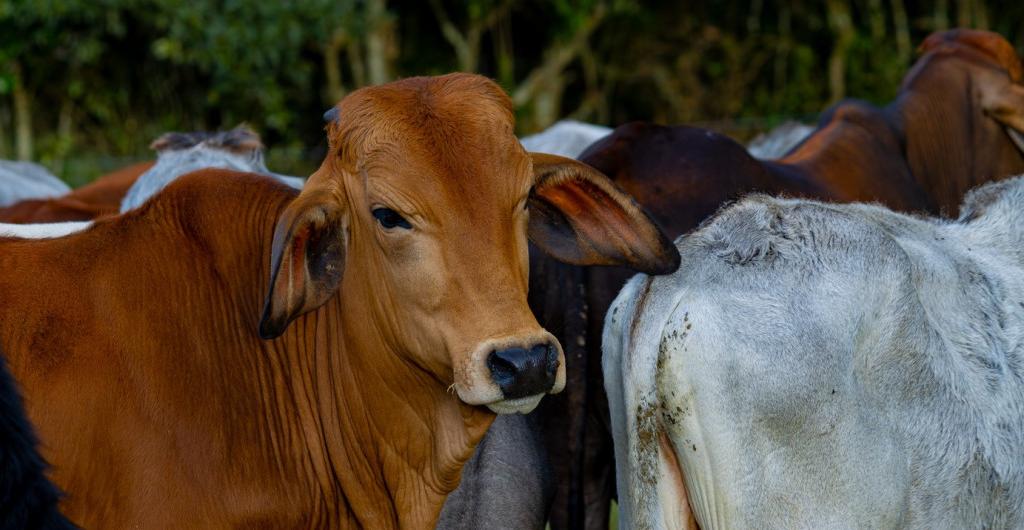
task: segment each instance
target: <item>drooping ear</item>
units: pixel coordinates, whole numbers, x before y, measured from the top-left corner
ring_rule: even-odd
[[[326,303],[336,291],[344,272],[347,233],[342,208],[328,193],[307,190],[285,209],[276,226],[272,243],[270,284],[259,328],[260,338],[269,339],[279,336],[295,318]]]
[[[677,270],[680,260],[677,249],[630,197],[615,187],[609,179],[589,166],[574,160],[549,154],[531,153],[535,182],[529,201],[530,211],[529,238],[544,251],[561,261],[578,265],[619,265],[650,274],[665,274]]]
[[[982,104],[985,113],[1006,126],[1024,134],[1024,85],[1007,81],[1003,82],[984,82],[980,84]]]

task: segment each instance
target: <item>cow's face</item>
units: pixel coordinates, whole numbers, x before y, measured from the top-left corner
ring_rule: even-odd
[[[679,265],[676,250],[628,198],[592,169],[564,158],[526,153],[515,138],[509,100],[496,85],[483,77],[456,74],[437,78],[415,78],[357,91],[341,103],[328,130],[331,146],[326,160],[279,222],[274,244],[274,276],[261,330],[265,337],[279,334],[295,316],[323,304],[341,283],[343,296],[358,296],[368,316],[367,324],[387,347],[451,386],[465,403],[486,406],[499,413],[530,411],[545,394],[561,391],[565,379],[564,356],[556,339],[538,325],[527,304],[529,238],[556,257],[577,264],[620,264],[650,272],[667,272]]]

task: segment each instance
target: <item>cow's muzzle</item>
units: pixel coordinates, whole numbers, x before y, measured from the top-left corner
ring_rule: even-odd
[[[501,391],[504,398],[512,400],[549,392],[554,386],[559,365],[558,349],[549,343],[541,343],[527,347],[515,347],[492,351],[488,356],[487,363],[492,379]]]
[[[543,328],[534,328],[487,339],[477,344],[467,354],[456,357],[457,361],[453,364],[454,388],[461,400],[468,405],[485,405],[497,414],[528,413],[536,407],[544,395],[561,392],[565,385],[565,358],[557,339]]]

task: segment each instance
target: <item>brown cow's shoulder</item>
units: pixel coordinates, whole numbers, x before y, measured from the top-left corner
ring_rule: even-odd
[[[323,499],[341,495],[313,481],[306,466],[323,464],[328,452],[323,443],[307,445],[301,408],[320,404],[303,402],[288,392],[293,373],[259,361],[275,354],[275,347],[258,339],[255,330],[267,267],[268,244],[276,216],[296,193],[264,177],[210,171],[186,177],[138,212],[101,221],[83,232],[55,240],[1,240],[1,262],[8,266],[0,281],[0,323],[12,369],[32,399],[28,407],[55,465],[54,478],[75,494],[65,502],[69,513],[85,527],[125,528],[142,521],[155,527],[221,527],[252,524],[287,527],[310,523],[318,514]],[[139,469],[161,469],[160,477],[140,492],[131,478]],[[66,459],[77,448],[91,448],[89,459]],[[289,341],[306,342],[305,337],[290,337]],[[88,476],[90,488],[78,486]],[[162,518],[176,513],[173,523]],[[46,408],[32,406],[45,399]],[[92,424],[109,426],[95,431]]]

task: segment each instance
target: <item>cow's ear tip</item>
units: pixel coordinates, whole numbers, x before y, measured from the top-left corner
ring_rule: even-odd
[[[270,307],[268,305],[263,314],[259,323],[258,332],[260,338],[264,340],[271,340],[277,338],[282,335],[287,325],[279,318],[275,318]]]
[[[643,271],[650,275],[666,275],[674,273],[679,269],[681,262],[681,257],[677,249],[672,245],[666,255],[652,263],[649,271]]]

